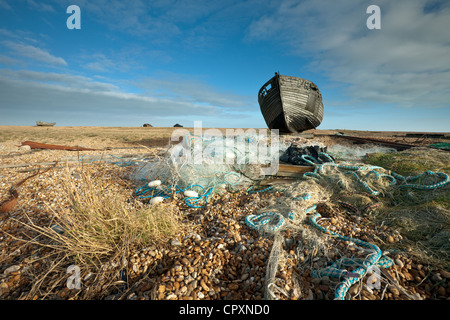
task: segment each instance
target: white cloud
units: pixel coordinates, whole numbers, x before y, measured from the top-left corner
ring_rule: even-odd
[[[56,12],[54,8],[50,5],[42,2],[41,0],[40,3],[37,3],[33,0],[27,0],[27,3],[28,5],[32,10],[44,12]]]
[[[167,64],[172,60],[171,56],[160,50],[152,49],[148,49],[139,45],[128,44],[125,48],[121,48],[117,50],[108,50],[107,55],[95,47],[93,52],[87,52],[86,50],[81,54],[73,58],[80,66],[89,71],[93,71],[99,73],[110,73],[117,72],[126,73],[128,76],[131,72],[135,72],[146,68],[148,61],[150,61],[161,66]]]
[[[155,0],[151,1],[139,0],[128,1],[118,0],[99,0],[95,1],[79,1],[82,10],[95,18],[99,24],[106,25],[109,29],[131,35],[143,39],[148,43],[163,45],[178,43],[183,45],[183,48],[196,49],[206,47],[210,48],[220,44],[220,40],[230,35],[242,32],[242,28],[252,19],[257,17],[258,13],[264,10],[269,0],[226,1],[220,0]]]
[[[6,0],[0,0],[0,9],[8,10],[12,10],[11,6],[8,4]]]
[[[289,49],[293,54],[310,59],[309,71],[323,74],[327,78],[336,84],[342,84],[342,92],[352,104],[362,106],[367,105],[371,102],[392,103],[402,107],[444,108],[449,106],[450,94],[448,87],[450,80],[450,3],[442,1],[434,3],[436,10],[426,10],[430,7],[430,1],[391,1],[385,0],[368,2],[361,0],[350,1],[282,1],[275,12],[265,15],[250,25],[246,34],[247,40],[268,40]],[[369,30],[366,26],[366,19],[370,16],[366,12],[368,4],[377,4],[381,10],[381,30]]]
[[[249,109],[255,104],[254,97],[246,96],[220,90],[191,75],[186,75],[170,73],[164,73],[157,77],[147,77],[135,85],[142,88],[152,95],[169,96],[204,105],[208,105],[226,109]]]
[[[216,105],[212,105],[205,99],[196,101],[175,95],[159,96],[131,93],[122,91],[117,85],[103,81],[99,81],[86,77],[66,74],[48,73],[25,70],[20,71],[0,69],[0,119],[2,124],[10,124],[15,121],[33,123],[38,116],[49,119],[58,119],[60,125],[80,125],[88,123],[94,125],[100,121],[107,121],[102,125],[111,125],[112,122],[130,126],[130,119],[174,119],[178,119],[182,122],[205,119],[230,118],[235,117],[235,112],[231,109],[221,108]],[[245,117],[245,113],[238,113],[241,119]],[[178,94],[185,92],[181,89]]]
[[[45,63],[50,65],[59,66],[67,66],[67,62],[63,58],[54,56],[47,51],[31,45],[25,44],[19,42],[15,42],[7,40],[2,42],[3,45],[14,51],[15,54],[28,58]]]
[[[14,65],[19,65],[24,66],[25,64],[25,63],[21,61],[4,55],[0,55],[0,64],[11,66]]]
[[[47,72],[40,72],[28,70],[1,70],[0,74],[9,79],[19,81],[24,83],[27,82],[43,83],[61,87],[67,87],[73,89],[84,89],[103,92],[112,92],[120,90],[117,86],[106,82],[95,81],[88,77],[76,75]]]

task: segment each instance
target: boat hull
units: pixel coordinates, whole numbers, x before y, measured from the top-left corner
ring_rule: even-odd
[[[276,73],[275,76],[265,83],[261,88],[258,94],[258,101],[264,118],[269,129],[278,129],[280,133],[295,133],[316,128],[322,122],[323,116],[323,106],[321,93],[316,85],[312,82],[301,78],[282,75]]]
[[[36,125],[39,126],[53,126],[57,123],[54,122],[50,123],[48,122],[36,121]]]

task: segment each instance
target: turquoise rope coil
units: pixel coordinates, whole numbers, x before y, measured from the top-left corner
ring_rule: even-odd
[[[311,194],[309,193],[307,193],[302,196],[298,197],[294,197],[293,200],[300,200],[305,201],[311,199]],[[293,221],[295,220],[295,213],[293,212],[289,212],[288,214],[288,218]],[[307,213],[311,211],[316,209],[316,205],[313,206],[305,210],[305,213]]]
[[[400,176],[402,175],[395,174],[397,178],[398,178],[405,182],[413,181],[425,176],[429,175],[433,175],[438,177],[442,179],[443,180],[439,182],[431,185],[417,184],[407,183],[403,185],[400,185],[399,188],[409,188],[423,190],[431,190],[435,189],[440,188],[446,185],[450,182],[450,179],[448,175],[444,173],[438,172],[433,172],[429,170],[428,170],[423,173],[415,176],[405,177],[407,178]]]
[[[318,229],[325,233],[345,241],[350,241],[362,247],[369,249],[372,253],[369,254],[366,259],[357,259],[341,258],[328,267],[318,271],[314,270],[312,273],[312,277],[319,277],[328,276],[343,279],[337,287],[335,295],[335,300],[344,300],[347,293],[350,287],[364,276],[366,272],[375,266],[377,267],[388,268],[393,265],[393,261],[389,258],[383,255],[379,247],[375,245],[358,239],[350,238],[331,231],[318,224],[317,219],[321,217],[320,213],[315,213],[310,219],[311,223]],[[350,273],[343,268],[347,266],[353,266],[357,264],[357,268]]]
[[[160,189],[156,187],[149,187],[146,183],[145,185],[139,188],[135,191],[135,196],[136,196],[142,199],[151,199],[151,198],[160,196],[166,199],[172,196],[172,192],[171,192],[167,190],[171,187],[167,187],[165,190]],[[175,193],[183,192],[184,190],[181,189],[177,186],[175,187],[179,189]]]
[[[390,180],[389,186],[393,186],[397,184],[400,189],[406,188],[424,190],[431,190],[440,188],[450,183],[450,179],[447,174],[439,172],[433,172],[428,170],[421,174],[414,176],[404,177],[394,172],[390,172],[390,174],[382,173],[375,170],[385,170],[384,168],[377,166],[351,165],[347,164],[336,164],[332,158],[328,154],[321,152],[318,157],[324,157],[329,161],[323,163],[311,156],[307,155],[302,156],[301,158],[316,168],[312,172],[308,172],[303,175],[306,178],[321,179],[326,167],[335,167],[339,169],[350,170],[343,173],[352,175],[364,188],[368,193],[379,196],[380,192],[371,188],[365,180],[368,180],[370,176],[374,175],[376,180],[384,178]],[[409,183],[427,175],[434,175],[442,181],[429,185]],[[367,172],[362,179],[357,173],[363,170],[370,170]],[[398,180],[403,183],[405,184],[399,184]],[[342,185],[342,181],[337,182]]]
[[[334,159],[328,154],[324,152],[320,152],[319,154],[319,158],[322,157],[326,159],[328,161],[326,162],[334,163]]]
[[[245,218],[245,222],[248,227],[255,230],[260,231],[265,231],[274,232],[279,230],[283,227],[285,223],[285,218],[279,213],[270,212],[257,215],[249,215]]]
[[[365,181],[361,180],[359,176],[353,171],[346,171],[348,172],[344,172],[344,174],[348,174],[353,175],[358,182],[362,185],[367,192],[373,195],[379,195],[380,193],[381,192],[371,189],[369,186]]]
[[[307,214],[312,211],[314,211],[317,207],[317,205],[313,205],[312,207],[308,208],[305,210],[305,214]],[[293,212],[289,212],[288,214],[288,218],[293,221],[295,220],[295,213]]]
[[[302,155],[301,158],[302,160],[311,165],[314,166],[319,163],[321,163],[318,160],[313,157],[309,155]]]
[[[201,208],[208,204],[208,198],[212,193],[214,189],[214,187],[209,188],[208,191],[205,192],[203,187],[199,185],[194,185],[184,189],[186,190],[191,187],[196,186],[200,187],[203,191],[203,194],[201,194],[197,197],[189,197],[185,199],[185,204],[190,207],[193,208]],[[205,205],[198,205],[198,203],[203,199],[204,199]]]
[[[254,230],[260,231],[264,231],[275,232],[280,230],[285,224],[285,220],[283,215],[279,213],[270,212],[257,215],[249,215],[245,218],[245,222],[248,227]],[[308,193],[300,197],[293,198],[299,200],[309,200],[312,196]],[[295,213],[290,211],[287,215],[287,218],[292,221],[295,219]],[[305,214],[316,209],[316,205],[315,205],[305,210]],[[260,190],[261,192],[265,190]],[[272,223],[269,225],[270,221]]]
[[[312,156],[308,155],[302,155],[301,158],[302,160],[311,165],[314,166],[317,164],[330,163],[334,163],[334,161],[332,157],[328,154],[324,152],[320,152],[317,159]],[[325,161],[321,161],[320,158],[325,158]]]
[[[169,190],[173,188],[171,186],[165,187],[167,188],[150,187],[146,184],[135,191],[135,196],[136,196],[142,199],[150,199],[156,197],[162,197],[165,199],[172,197],[176,194],[181,193],[187,190],[194,188],[200,188],[203,193],[196,197],[189,197],[185,198],[185,204],[190,207],[195,208],[199,208],[203,207],[208,204],[208,197],[213,193],[214,187],[209,188],[206,192],[203,186],[199,185],[191,185],[183,189],[176,185],[174,186],[175,190]],[[197,205],[202,199],[205,203],[205,205]]]
[[[253,190],[254,186],[250,186],[247,190],[248,193],[250,194],[255,193],[259,193],[266,192],[274,188],[273,186],[270,186],[266,188],[259,190]]]
[[[386,178],[390,180],[392,181],[389,184],[389,186],[391,186],[395,185],[397,181],[394,176],[382,173],[380,173],[374,170],[370,170],[364,177],[366,178],[370,176],[371,175],[375,175],[376,179]]]
[[[295,197],[292,199],[297,200],[307,200],[311,199],[311,195],[308,193],[306,193],[306,194],[300,197]]]

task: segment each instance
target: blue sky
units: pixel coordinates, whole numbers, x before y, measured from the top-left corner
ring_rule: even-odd
[[[64,0],[0,0],[0,125],[34,125],[36,120],[55,121],[58,126],[141,126],[144,122],[157,126],[173,126],[176,122],[188,127],[201,120],[204,127],[262,128],[266,126],[257,101],[258,89],[278,71],[283,74],[305,78],[317,84],[322,93],[324,105],[324,119],[318,129],[340,129],[449,132],[450,125],[450,2],[429,0],[365,1],[361,0],[279,1],[250,0],[246,1],[210,0],[172,1]],[[381,8],[381,30],[368,30],[366,8],[373,3]],[[78,5],[81,10],[81,29],[68,30],[66,24],[69,15],[66,10],[69,5]]]

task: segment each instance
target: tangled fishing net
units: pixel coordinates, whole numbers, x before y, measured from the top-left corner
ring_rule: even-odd
[[[274,234],[274,245],[269,258],[266,277],[266,299],[276,299],[283,295],[289,298],[283,289],[284,282],[276,278],[277,272],[281,270],[281,266],[291,259],[283,247],[286,240],[283,236],[289,230],[297,235],[293,237],[297,242],[296,257],[304,256],[303,251],[314,252],[304,262],[296,264],[301,270],[310,269],[313,277],[320,279],[325,277],[335,279],[335,299],[342,300],[349,298],[347,293],[352,285],[363,280],[368,275],[378,272],[367,279],[367,284],[372,285],[372,281],[379,284],[380,268],[388,268],[393,265],[393,261],[381,251],[377,245],[330,230],[330,224],[326,223],[327,227],[322,225],[328,218],[319,213],[318,204],[329,203],[331,198],[343,200],[350,197],[353,203],[359,202],[356,206],[342,201],[355,214],[361,215],[360,207],[369,210],[380,203],[379,197],[390,197],[395,192],[418,190],[430,191],[447,186],[450,180],[446,173],[427,171],[418,175],[405,177],[378,166],[372,166],[359,163],[336,163],[327,153],[321,153],[317,159],[305,154],[302,159],[315,167],[314,172],[304,174],[304,181],[292,184],[284,192],[282,197],[276,198],[278,203],[272,205],[272,212],[247,217],[249,227]],[[347,247],[352,246],[358,248],[358,255],[337,249],[336,240],[347,243]],[[326,259],[320,259],[320,255]]]
[[[360,209],[369,211],[379,204],[379,197],[391,197],[394,192],[418,190],[433,190],[447,186],[450,181],[448,175],[438,172],[426,171],[420,175],[406,177],[377,166],[366,165],[358,162],[336,162],[334,157],[320,149],[315,157],[310,154],[298,155],[304,163],[315,168],[313,172],[305,173],[302,179],[298,179],[284,187],[272,186],[258,192],[280,191],[281,196],[270,198],[267,205],[245,218],[247,227],[274,238],[273,247],[267,261],[265,285],[265,299],[278,299],[283,296],[288,296],[276,276],[283,267],[294,259],[291,253],[295,255],[295,266],[300,274],[309,269],[313,277],[319,278],[328,277],[335,280],[335,299],[342,300],[347,299],[350,287],[380,268],[389,268],[394,262],[375,244],[340,234],[330,228],[329,219],[319,205],[338,199],[357,215],[362,213]],[[224,138],[220,137],[196,136],[189,134],[184,137],[182,142],[170,148],[164,157],[145,164],[139,168],[138,178],[146,183],[135,192],[136,196],[145,199],[162,201],[183,192],[187,206],[198,208],[208,203],[208,199],[212,194],[242,189],[249,191],[267,175],[276,175],[272,168],[286,150],[286,146],[280,146],[268,137],[251,134]],[[347,248],[352,247],[357,249],[357,254],[349,254],[335,245],[338,241],[345,242]],[[303,286],[297,281],[293,285],[301,291]],[[335,156],[339,150],[334,148]],[[270,141],[271,149],[267,148]]]
[[[137,179],[151,182],[143,186],[135,192],[138,197],[151,199],[157,197],[165,199],[179,193],[193,195],[185,199],[186,204],[191,207],[201,207],[207,203],[209,197],[216,193],[221,193],[249,187],[257,180],[261,179],[268,173],[277,171],[272,163],[278,164],[279,152],[276,142],[268,148],[272,138],[251,132],[243,135],[227,137],[219,135],[211,135],[195,136],[190,133],[183,137],[182,142],[170,148],[165,157],[146,163],[138,169]],[[186,191],[193,191],[193,193],[186,193]]]

